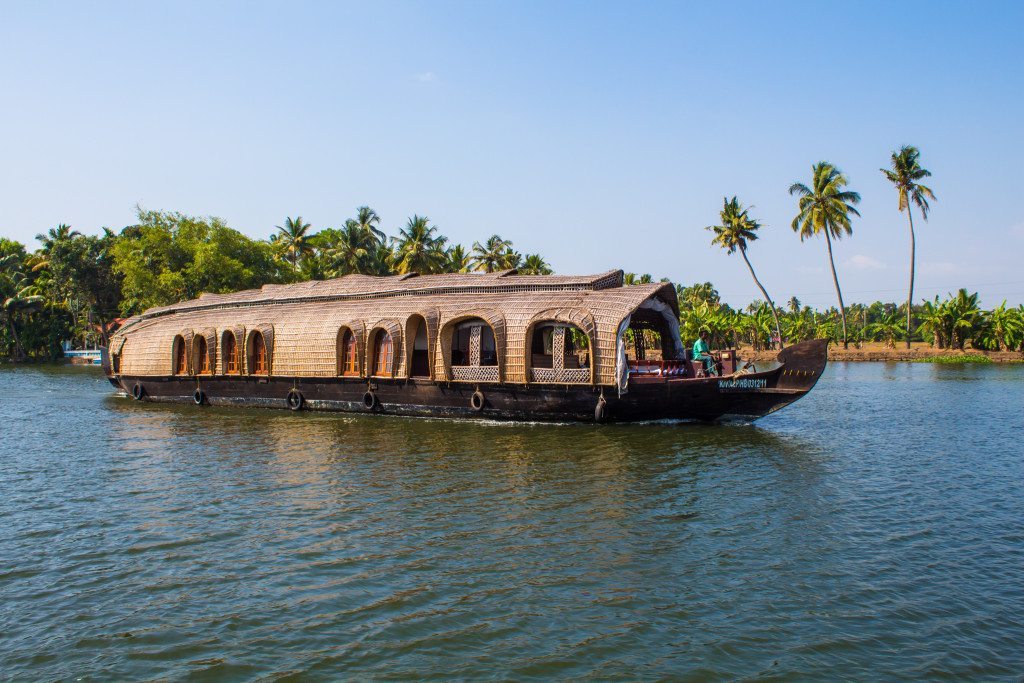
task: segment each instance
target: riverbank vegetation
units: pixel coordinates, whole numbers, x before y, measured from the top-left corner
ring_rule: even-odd
[[[520,253],[510,241],[494,234],[470,245],[454,244],[425,216],[413,215],[391,238],[382,231],[380,217],[370,207],[359,207],[352,218],[341,221],[340,226],[316,230],[299,216],[286,218],[266,240],[252,239],[217,218],[199,218],[172,212],[137,210],[137,222],[117,232],[104,228],[102,236],[86,236],[63,224],[37,236],[41,248],[31,253],[20,243],[0,237],[0,357],[14,360],[59,358],[65,340],[81,347],[105,344],[116,321],[146,309],[197,297],[203,292],[222,293],[274,284],[333,278],[349,274],[386,275],[413,272],[430,273],[494,272],[513,268],[524,274],[551,274],[552,268],[540,253]]]
[[[265,240],[250,238],[219,219],[138,209],[136,223],[116,232],[105,227],[100,236],[87,236],[62,223],[37,237],[41,247],[32,253],[19,243],[0,237],[0,356],[16,360],[59,357],[63,341],[82,347],[105,344],[118,320],[150,308],[193,298],[203,293],[224,293],[271,284],[327,279],[349,274],[458,273],[516,270],[522,274],[551,274],[553,269],[540,253],[521,254],[510,241],[495,234],[469,245],[453,243],[425,216],[413,215],[390,237],[384,232],[380,215],[365,205],[334,227],[315,228],[299,216],[285,218]],[[763,227],[735,197],[724,199],[712,242],[730,254],[739,252],[763,298],[739,310],[724,304],[712,282],[677,287],[681,311],[681,334],[690,341],[706,328],[716,346],[747,346],[759,353],[804,340],[824,337],[846,349],[879,341],[892,350],[899,343],[923,342],[962,358],[965,350],[1024,352],[1024,306],[1008,307],[1005,301],[991,310],[981,310],[977,294],[963,290],[913,305],[915,236],[911,208],[916,205],[925,220],[936,195],[919,181],[932,175],[920,166],[918,149],[907,146],[891,154],[891,169],[880,169],[897,190],[899,212],[907,211],[910,230],[910,288],[907,301],[844,304],[831,241],[851,236],[860,196],[849,188],[849,179],[834,165],[823,160],[811,168],[811,185],[795,182],[788,190],[797,200],[791,228],[801,239],[824,238],[838,305],[822,311],[805,306],[795,297],[778,307],[755,271],[748,251]],[[626,273],[626,284],[652,282],[652,276]]]

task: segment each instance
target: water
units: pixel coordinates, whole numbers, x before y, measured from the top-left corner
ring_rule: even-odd
[[[479,424],[378,417],[144,405],[116,398],[95,368],[0,368],[0,676],[21,679],[289,678],[706,678],[1019,679],[1024,672],[1024,453],[1020,438],[1024,367],[833,364],[810,397],[752,427]]]

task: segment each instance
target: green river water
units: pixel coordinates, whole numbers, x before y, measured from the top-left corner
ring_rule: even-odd
[[[0,366],[0,678],[15,680],[207,679],[214,680],[516,679],[998,679],[1019,681],[1024,673],[1024,366],[949,366],[835,363],[808,397],[753,426],[645,425],[516,425],[141,404],[117,397],[96,368]]]

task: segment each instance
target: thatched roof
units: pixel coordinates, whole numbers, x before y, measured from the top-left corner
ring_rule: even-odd
[[[356,336],[362,357],[375,329],[382,328],[392,335],[396,355],[394,375],[400,378],[408,376],[412,349],[411,337],[420,316],[426,324],[432,376],[439,381],[451,380],[450,338],[455,324],[469,318],[483,318],[495,332],[502,382],[526,383],[530,329],[540,321],[556,321],[575,325],[588,335],[593,353],[593,383],[605,385],[615,384],[615,346],[619,324],[645,301],[654,298],[679,315],[675,291],[670,283],[623,286],[622,270],[587,276],[521,276],[512,271],[488,274],[405,275],[385,277],[351,275],[332,280],[265,286],[260,289],[220,295],[204,294],[197,299],[150,310],[127,321],[112,340],[111,351],[121,353],[121,370],[126,375],[169,375],[174,336],[200,334],[208,338],[207,349],[217,348],[226,330],[232,331],[241,346],[256,329],[271,337],[272,375],[310,377],[338,375],[338,332],[348,328]],[[215,373],[223,372],[223,359],[217,358]]]

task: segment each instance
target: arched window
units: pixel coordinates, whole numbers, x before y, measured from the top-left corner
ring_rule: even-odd
[[[268,357],[266,344],[262,333],[257,331],[252,333],[251,340],[251,349],[249,361],[250,374],[257,375],[269,375]]]
[[[338,342],[339,364],[339,373],[344,376],[359,376],[359,371],[357,349],[357,344],[355,336],[350,329],[344,328],[343,329]]]
[[[586,383],[590,381],[590,366],[591,362],[588,336],[583,331],[572,325],[554,322],[543,322],[533,327],[530,343],[530,382]]]
[[[184,375],[188,374],[187,357],[187,351],[184,339],[180,334],[174,338],[173,347],[173,374],[178,375]]]
[[[378,330],[374,337],[372,367],[374,376],[389,377],[392,375],[393,363],[393,346],[391,336],[389,333],[383,330]]]
[[[212,374],[212,370],[208,350],[208,346],[205,337],[201,335],[196,337],[193,342],[194,352],[194,364],[197,374],[204,375]]]
[[[430,363],[426,325],[424,320],[420,317],[416,315],[416,331],[413,337],[414,341],[413,340],[410,377],[430,377]]]
[[[222,353],[224,373],[230,375],[239,374],[237,342],[234,333],[230,331],[225,331],[222,337],[222,343],[223,355]]]
[[[467,366],[471,367],[486,366],[497,366],[498,362],[494,332],[486,322],[480,319],[474,319],[458,325],[452,334],[451,363],[453,367]]]

